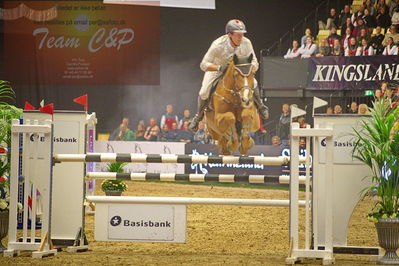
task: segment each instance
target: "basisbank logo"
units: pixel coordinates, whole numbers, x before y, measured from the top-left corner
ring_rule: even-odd
[[[137,221],[133,221],[126,219],[122,219],[122,217],[117,215],[113,216],[110,220],[110,225],[115,227],[120,225],[126,227],[140,227],[144,228],[148,227],[153,228],[170,228],[172,223],[173,222],[171,222],[167,220],[163,221],[143,220]]]
[[[353,147],[355,145],[354,142],[350,141],[340,141],[342,142],[335,140],[334,141],[334,147]],[[325,138],[321,140],[321,146],[326,147],[326,140]]]

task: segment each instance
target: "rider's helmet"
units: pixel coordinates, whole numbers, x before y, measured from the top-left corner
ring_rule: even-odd
[[[233,20],[228,21],[225,28],[226,34],[229,33],[233,33],[237,32],[242,33],[246,33],[246,27],[244,23],[240,20],[236,19],[231,19]]]

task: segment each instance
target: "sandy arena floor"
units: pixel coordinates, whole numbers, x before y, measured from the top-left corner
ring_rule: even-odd
[[[76,253],[59,252],[57,256],[41,259],[32,259],[27,251],[17,258],[0,258],[0,265],[283,265],[288,253],[288,207],[253,207],[231,206],[188,206],[188,232],[187,243],[183,244],[148,243],[106,242],[93,242],[93,235],[94,217],[90,215],[86,216],[86,231],[90,245],[90,252]],[[288,192],[277,190],[184,185],[138,182],[128,182],[129,189],[124,195],[145,196],[170,196],[232,198],[283,199],[288,199]],[[375,226],[364,217],[372,203],[371,199],[360,203],[356,209],[350,223],[348,245],[371,246],[378,246]],[[356,265],[375,264],[375,259],[370,256],[342,255],[336,255],[336,265]],[[322,261],[306,260],[301,265],[320,265]],[[102,195],[101,190],[96,193]],[[2,240],[5,245],[7,240]]]

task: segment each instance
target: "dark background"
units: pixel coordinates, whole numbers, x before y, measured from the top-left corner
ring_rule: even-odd
[[[265,1],[255,0],[216,0],[216,10],[209,10],[174,8],[161,8],[160,16],[161,48],[160,69],[161,76],[159,86],[108,86],[95,85],[83,88],[78,86],[58,87],[49,87],[40,83],[24,86],[14,87],[17,93],[17,106],[23,107],[24,102],[28,101],[37,105],[42,98],[48,103],[53,102],[56,108],[60,110],[81,110],[81,107],[72,102],[72,99],[85,93],[89,93],[89,112],[96,112],[98,119],[98,132],[108,132],[118,126],[122,117],[126,116],[130,118],[131,122],[130,128],[134,129],[137,121],[143,119],[147,121],[151,116],[159,119],[164,112],[165,105],[170,104],[174,105],[176,114],[181,117],[183,109],[189,109],[195,114],[197,96],[202,81],[203,73],[198,66],[212,41],[224,33],[224,27],[227,21],[233,18],[244,20],[248,31],[246,35],[252,42],[260,62],[260,50],[269,46],[313,10],[320,0],[269,0]],[[296,103],[303,108],[308,105],[310,100],[295,91],[286,98],[269,98],[268,104],[271,110],[272,120],[278,118],[280,111],[280,107],[283,102]],[[1,77],[8,63],[2,60]],[[5,34],[1,27],[2,40]]]

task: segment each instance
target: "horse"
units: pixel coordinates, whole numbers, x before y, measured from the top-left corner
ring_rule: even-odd
[[[237,148],[241,154],[247,154],[252,147],[254,142],[249,133],[254,132],[260,128],[260,124],[258,112],[253,100],[254,82],[254,77],[255,71],[251,63],[253,56],[252,54],[248,56],[237,56],[236,54],[230,62],[224,75],[218,82],[214,91],[211,96],[209,106],[205,113],[205,118],[207,127],[212,138],[217,141],[216,144],[223,155],[231,155]]]

